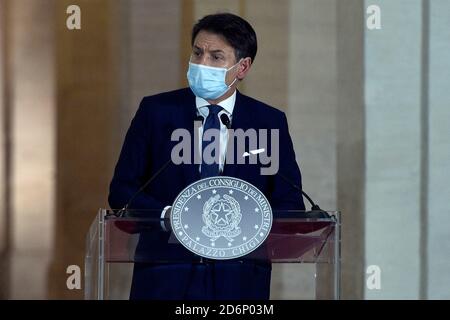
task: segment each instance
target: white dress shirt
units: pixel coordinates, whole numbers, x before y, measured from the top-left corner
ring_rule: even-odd
[[[220,123],[220,148],[219,167],[219,171],[223,172],[227,147],[228,139],[228,132],[227,128],[220,119],[220,116],[225,113],[232,122],[232,115],[235,104],[236,98],[236,90],[230,97],[217,104],[223,108],[218,115]],[[202,98],[196,97],[197,114],[203,116],[205,121],[209,114],[209,107],[210,103]],[[202,147],[203,125],[199,127],[199,147],[198,154],[201,155]],[[201,171],[201,165],[199,170]]]
[[[224,113],[227,115],[231,122],[236,99],[236,89],[230,97],[217,104],[223,108],[218,115],[220,123],[220,147],[219,168],[220,172],[223,172],[228,141],[228,132],[227,128],[220,119],[220,116]],[[209,107],[210,103],[202,98],[196,97],[196,101],[197,115],[202,115],[206,121],[209,114]],[[202,147],[203,125],[199,127],[199,150],[196,151],[201,155],[202,151]],[[164,218],[167,210],[171,208],[171,206],[166,206],[163,210],[161,214],[161,218]],[[161,226],[164,231],[168,231],[165,227],[163,221],[161,221]],[[199,167],[199,171],[201,171],[201,164]]]

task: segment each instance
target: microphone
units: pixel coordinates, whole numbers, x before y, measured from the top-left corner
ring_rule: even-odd
[[[303,191],[301,187],[296,184],[291,180],[282,174],[278,171],[277,174],[278,175],[295,189],[298,191],[307,199],[311,206],[311,211],[314,211],[322,214],[326,214],[326,217],[329,217],[329,214],[325,211],[320,208],[309,196],[306,192]]]
[[[230,129],[231,125],[231,123],[229,117],[224,113],[222,113],[222,115],[220,117],[221,122],[228,128],[226,129]]]
[[[202,115],[197,115],[194,120],[195,121],[201,121],[202,123],[202,125],[205,119]]]
[[[228,116],[224,113],[222,115],[221,113],[220,119],[223,125],[224,124],[229,130],[231,127],[231,122]],[[205,119],[202,115],[197,115],[195,119],[195,121],[201,121],[203,125],[203,123]]]
[[[146,183],[139,188],[133,195],[123,208],[118,211],[119,212],[112,214],[118,217],[124,217],[124,216],[128,210],[128,208],[133,201],[136,197],[138,195],[154,180],[167,168],[172,161],[170,158],[169,160],[162,165],[146,182]]]
[[[172,161],[171,158],[164,163],[162,167],[161,167],[148,179],[144,185],[142,185],[140,189],[133,194],[133,195],[124,207],[118,211],[119,212],[114,215],[121,217],[123,217],[126,212],[127,212],[128,208],[132,202],[136,197],[138,195],[154,180],[167,168]],[[204,117],[200,115],[197,115],[194,120],[195,121],[204,121]]]

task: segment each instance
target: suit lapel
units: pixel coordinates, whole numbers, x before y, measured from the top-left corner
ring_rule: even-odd
[[[244,104],[244,98],[241,93],[237,91],[235,104],[232,117],[231,129],[235,130],[237,129],[241,129],[245,131],[252,127],[251,121],[251,117],[249,109],[250,106]],[[239,177],[239,175],[243,166],[242,164],[237,164],[238,157],[242,157],[242,154],[237,154],[237,148],[236,143],[233,143],[232,146],[234,150],[233,154],[234,158],[232,163],[227,163],[231,161],[226,159],[224,169],[222,174],[226,176]],[[231,142],[229,139],[229,143]]]
[[[190,140],[191,146],[190,151],[190,155],[191,163],[187,164],[182,164],[184,177],[186,186],[200,179],[200,177],[198,164],[194,164],[194,158],[195,146],[197,142],[194,139],[195,136],[194,131],[194,123],[197,113],[195,101],[195,97],[189,88],[186,98],[179,102],[180,108],[180,112],[183,116],[174,115],[183,121],[180,127],[187,129],[189,133]]]

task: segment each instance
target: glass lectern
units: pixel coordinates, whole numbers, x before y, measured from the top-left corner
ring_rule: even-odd
[[[166,230],[167,222],[159,218],[160,212],[152,210],[129,210],[124,214],[120,214],[116,211],[100,209],[88,232],[86,240],[85,273],[85,299],[128,299],[134,262],[163,263],[204,263],[203,258],[192,253],[183,246],[172,236],[164,237],[170,242],[172,250],[163,252],[149,248],[139,252],[137,250],[140,237],[154,233],[171,232]],[[300,277],[290,277],[290,290],[294,289],[289,298],[295,299],[305,297],[304,294],[295,296],[295,288],[312,291],[305,296],[314,299],[340,299],[340,212],[308,211],[273,211],[273,224],[269,235],[262,246],[249,254],[237,259],[260,259],[272,262],[272,280],[284,277],[277,274],[278,270],[287,270],[275,266],[294,266],[308,265],[306,274]],[[311,285],[294,284],[293,281],[303,282],[306,278]],[[282,292],[285,288],[280,285],[270,291]],[[153,243],[154,248],[158,248],[158,243]]]

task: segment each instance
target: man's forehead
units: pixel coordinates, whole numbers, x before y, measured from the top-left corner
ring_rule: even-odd
[[[200,31],[197,35],[194,41],[194,47],[205,50],[210,51],[220,51],[218,50],[227,51],[233,51],[233,49],[224,38],[220,35],[209,32],[204,31]]]

